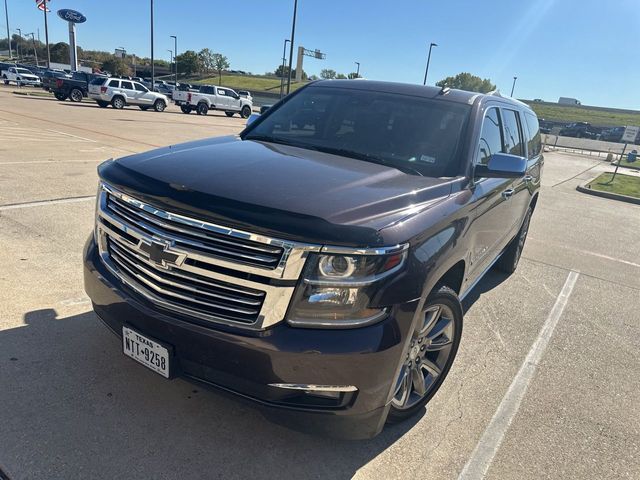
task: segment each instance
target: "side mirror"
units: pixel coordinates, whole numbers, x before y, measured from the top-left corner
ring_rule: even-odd
[[[491,157],[487,165],[475,165],[475,178],[519,178],[525,175],[527,167],[527,159],[516,155],[501,153],[494,153]]]
[[[252,113],[248,118],[246,123],[246,127],[247,127],[260,117],[260,115],[255,113]]]

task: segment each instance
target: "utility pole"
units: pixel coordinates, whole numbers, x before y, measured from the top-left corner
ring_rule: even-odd
[[[357,66],[356,78],[359,78],[360,62],[353,62],[358,65]]]
[[[292,62],[294,45],[295,37],[295,31],[297,11],[297,6],[298,0],[294,0],[294,8],[292,26],[292,32],[290,41],[289,62],[288,66],[289,68],[288,75],[287,90],[287,94],[289,94],[290,90],[292,70]]]
[[[513,77],[513,82],[511,91],[511,95],[509,96],[513,97],[515,87],[516,83],[518,77],[516,76]]]
[[[11,39],[9,23],[8,11],[7,4],[7,0],[4,0],[5,11],[6,25],[7,33],[8,45],[10,57],[10,59],[14,59],[13,58],[11,43]]]
[[[18,61],[22,60],[21,59],[20,50],[20,46],[22,38],[22,33],[20,28],[15,29],[18,33],[19,34],[19,38],[17,42],[16,43],[16,49]]]
[[[47,59],[47,69],[51,68],[50,67],[50,56],[49,39],[48,34],[47,5],[47,1],[45,0],[43,3],[44,22],[45,26],[45,39],[46,43]]]
[[[32,40],[34,51],[35,60],[36,66],[39,66],[38,62],[37,51],[35,41],[35,37],[33,32],[31,33],[26,34],[27,36],[30,35],[32,36]]]
[[[282,61],[281,75],[280,90],[280,98],[282,98],[284,93],[284,78],[286,66],[286,50],[287,42],[290,42],[290,40],[285,38],[284,43]]]
[[[174,39],[174,51],[173,56],[175,64],[175,89],[177,89],[178,85],[178,80],[177,82],[178,74],[178,70],[177,54],[178,56],[177,49],[177,36],[173,35],[169,37]]]
[[[429,49],[428,56],[425,73],[424,78],[423,85],[426,85],[427,78],[430,62],[430,60],[432,49],[435,45],[435,47],[439,46],[435,43],[430,43]]]
[[[154,4],[153,0],[150,0],[150,6],[151,36],[151,91],[155,91],[155,77],[154,54]]]

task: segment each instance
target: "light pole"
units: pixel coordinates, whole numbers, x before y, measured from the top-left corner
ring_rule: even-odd
[[[151,91],[155,91],[155,77],[154,54],[154,4],[153,0],[150,0],[150,19],[151,27],[150,32],[151,32],[150,36],[151,44]]]
[[[426,85],[427,77],[429,68],[430,60],[432,49],[435,45],[435,47],[439,46],[435,43],[430,43],[429,49],[427,62],[425,72],[424,78],[423,85]]]
[[[177,71],[178,66],[177,57],[177,36],[173,35],[169,37],[174,39],[174,51],[173,56],[175,64],[175,88],[177,89],[178,84],[177,80],[178,74],[178,69]]]
[[[511,91],[511,95],[509,96],[513,97],[513,95],[515,87],[516,82],[518,77],[516,76],[513,77],[513,82]]]
[[[292,24],[292,32],[290,41],[289,62],[288,66],[289,68],[288,72],[287,93],[288,94],[290,93],[290,89],[292,70],[292,62],[293,52],[295,37],[295,31],[297,11],[297,6],[298,0],[294,0],[294,8]]]
[[[170,53],[170,64],[173,65],[173,50],[169,49],[166,50]]]
[[[4,1],[5,10],[6,26],[7,32],[8,46],[10,55],[10,59],[14,59],[13,58],[11,43],[11,39],[9,23],[8,11],[7,4],[7,0]]]
[[[48,32],[47,7],[47,3],[46,1],[42,3],[43,9],[45,32],[45,37],[47,57],[47,61],[46,65],[48,70],[50,67],[50,50]],[[76,55],[76,53],[74,53],[74,58]],[[77,62],[77,57],[76,59],[76,64]]]
[[[35,41],[35,37],[33,32],[31,33],[27,33],[26,36],[32,35],[32,41],[34,50],[34,54],[35,58],[36,67],[39,66],[38,61],[36,46]]]
[[[22,60],[21,59],[20,50],[20,45],[22,38],[22,33],[20,28],[17,28],[16,31],[17,31],[19,35],[19,39],[18,40],[16,43],[16,48],[18,61]]]
[[[284,93],[284,79],[286,64],[286,49],[287,43],[291,41],[289,39],[285,39],[284,42],[282,61],[281,76],[280,94],[280,98],[282,98]]]
[[[358,65],[357,66],[356,78],[359,78],[360,62],[353,62]]]

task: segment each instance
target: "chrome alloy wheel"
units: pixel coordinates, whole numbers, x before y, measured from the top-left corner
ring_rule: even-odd
[[[443,372],[453,351],[453,344],[455,336],[454,312],[448,306],[440,304],[433,304],[425,311],[422,323],[413,333],[409,349],[396,384],[396,389],[391,403],[397,410],[405,410],[410,409],[428,395]]]

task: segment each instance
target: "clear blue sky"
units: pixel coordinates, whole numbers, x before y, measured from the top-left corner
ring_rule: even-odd
[[[434,49],[429,75],[430,83],[463,71],[490,78],[505,93],[509,94],[513,76],[518,75],[515,97],[556,101],[559,96],[576,97],[585,104],[640,109],[640,0],[338,0],[299,0],[296,44],[326,52],[326,61],[305,58],[305,72],[317,75],[322,68],[332,68],[339,72],[355,71],[354,61],[361,61],[361,73],[365,78],[416,83],[422,83],[428,43],[434,42],[440,45]],[[155,0],[155,57],[168,59],[173,44],[168,35],[176,34],[179,38],[179,51],[208,48],[227,55],[233,68],[259,73],[274,70],[280,61],[284,39],[290,35],[293,0],[172,0]],[[50,42],[68,41],[66,24],[54,14],[59,8],[72,8],[84,13],[88,20],[78,28],[78,42],[84,48],[110,51],[121,46],[141,56],[149,56],[149,0],[50,0]],[[38,29],[44,42],[43,19],[33,0],[8,0],[11,28],[29,32]],[[4,17],[0,15],[1,35],[5,36]]]

